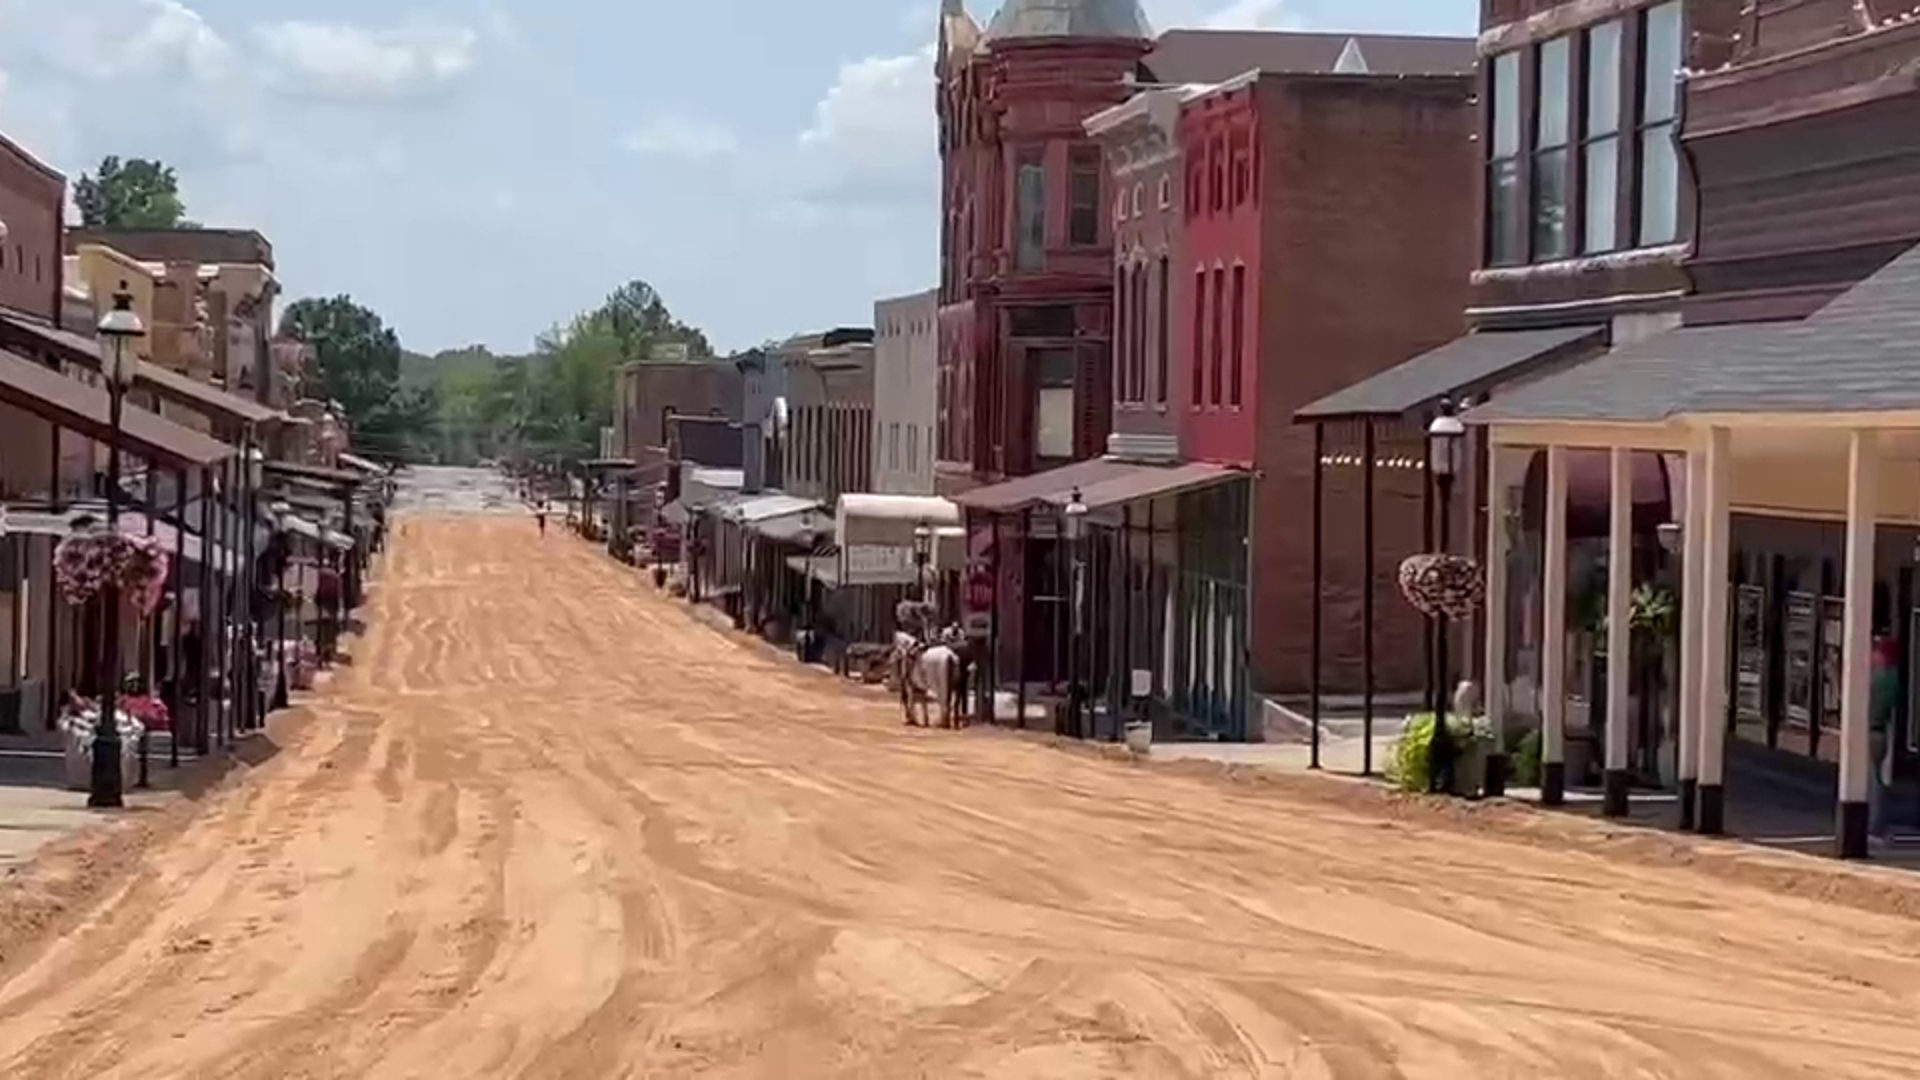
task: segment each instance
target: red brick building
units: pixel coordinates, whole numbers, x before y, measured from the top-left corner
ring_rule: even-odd
[[[1291,411],[1325,391],[1390,366],[1457,333],[1474,254],[1471,41],[1326,35],[1175,32],[1156,41],[1135,69],[1136,96],[1085,121],[1106,152],[1101,228],[1112,238],[1105,285],[1109,345],[1101,369],[1079,384],[1109,386],[1110,407],[1073,398],[1073,458],[1106,457],[1060,467],[1058,454],[1006,454],[1007,447],[1066,444],[1054,387],[1030,380],[1035,346],[1015,333],[981,344],[989,322],[972,317],[973,342],[950,332],[943,364],[943,451],[973,435],[989,442],[946,475],[988,485],[959,495],[974,514],[974,558],[997,569],[995,627],[1001,679],[1055,685],[1070,674],[1119,708],[1127,671],[1145,669],[1180,731],[1244,737],[1251,691],[1305,691],[1304,602],[1287,559],[1303,559],[1311,436],[1290,431]],[[1088,573],[1092,627],[1077,662],[1061,656],[1069,580]],[[1056,518],[1076,493],[1092,513],[1085,567],[1066,571]],[[978,287],[954,314],[978,315],[984,296],[1005,307],[1005,295]],[[1433,213],[1432,196],[1452,188],[1461,211]],[[983,395],[974,388],[986,379],[1028,379]],[[1110,415],[1109,438],[1091,438]],[[1251,491],[1258,469],[1274,476]]]
[[[1416,63],[1425,70],[1371,74],[1362,59],[1351,59],[1354,73],[1248,75],[1189,98],[1180,110],[1186,198],[1175,285],[1175,331],[1186,369],[1180,440],[1185,458],[1253,469],[1250,681],[1257,690],[1291,697],[1309,685],[1313,433],[1290,422],[1295,411],[1331,391],[1379,373],[1458,335],[1477,246],[1472,41],[1435,39]],[[1420,682],[1418,641],[1420,622],[1406,605],[1390,601],[1394,567],[1420,533],[1419,485],[1402,469],[1377,480],[1375,600],[1384,641],[1380,685],[1405,690]],[[1359,605],[1336,604],[1321,634],[1338,685],[1359,688]],[[1358,592],[1362,576],[1359,514],[1330,521],[1326,551]],[[1357,489],[1356,477],[1342,475],[1334,484]]]

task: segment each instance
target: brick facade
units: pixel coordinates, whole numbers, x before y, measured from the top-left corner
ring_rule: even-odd
[[[0,246],[0,306],[53,324],[57,322],[61,304],[62,248],[61,233],[65,191],[65,177],[40,162],[18,146],[0,136],[0,221],[6,224],[6,239]]]
[[[1251,538],[1254,567],[1251,678],[1256,691],[1297,695],[1309,686],[1313,431],[1290,422],[1298,408],[1458,336],[1477,247],[1475,117],[1471,76],[1260,75],[1189,101],[1181,116],[1189,189],[1178,320],[1191,374],[1205,375],[1203,393],[1180,403],[1187,456],[1257,469]],[[1376,676],[1381,689],[1407,689],[1420,684],[1420,620],[1398,595],[1393,580],[1399,559],[1418,550],[1422,522],[1418,471],[1386,468],[1376,476]],[[1323,626],[1326,689],[1338,693],[1360,688],[1360,583],[1363,579],[1359,469],[1327,472],[1326,569],[1329,583]],[[1241,362],[1234,364],[1233,296],[1243,294]],[[1195,305],[1195,283],[1203,270],[1210,290],[1204,307]],[[1217,319],[1211,293],[1223,284],[1226,296]],[[1236,291],[1234,267],[1244,267],[1245,289]],[[1396,453],[1391,436],[1381,442],[1381,457]],[[1207,320],[1197,335],[1191,319],[1196,312]],[[1244,382],[1235,406],[1235,371]]]

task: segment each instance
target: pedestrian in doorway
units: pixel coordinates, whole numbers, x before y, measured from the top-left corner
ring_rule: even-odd
[[[1900,695],[1900,679],[1895,644],[1890,638],[1883,636],[1874,640],[1870,678],[1869,835],[1884,841],[1890,834],[1887,807],[1887,790],[1891,765],[1891,730]]]

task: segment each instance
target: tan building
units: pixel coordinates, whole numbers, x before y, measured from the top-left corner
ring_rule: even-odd
[[[68,252],[77,253],[91,245],[107,244],[146,265],[159,267],[168,280],[180,285],[181,306],[168,309],[182,318],[176,334],[195,338],[203,332],[193,328],[189,315],[202,319],[212,340],[167,345],[190,357],[200,344],[211,346],[203,363],[217,385],[279,410],[291,405],[295,388],[277,368],[272,343],[274,331],[274,302],[279,294],[272,246],[258,231],[186,228],[164,230],[68,230],[66,244]],[[204,315],[185,304],[185,274],[170,267],[193,265],[205,306]],[[174,330],[154,336],[174,336]]]

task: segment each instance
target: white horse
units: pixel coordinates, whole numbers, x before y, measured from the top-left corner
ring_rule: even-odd
[[[937,701],[941,704],[941,728],[955,728],[955,715],[951,706],[950,689],[957,676],[958,658],[953,648],[939,639],[927,643],[907,632],[897,631],[894,638],[893,667],[906,723],[915,727],[914,706],[918,704],[920,715],[916,726],[930,726],[930,702]]]

